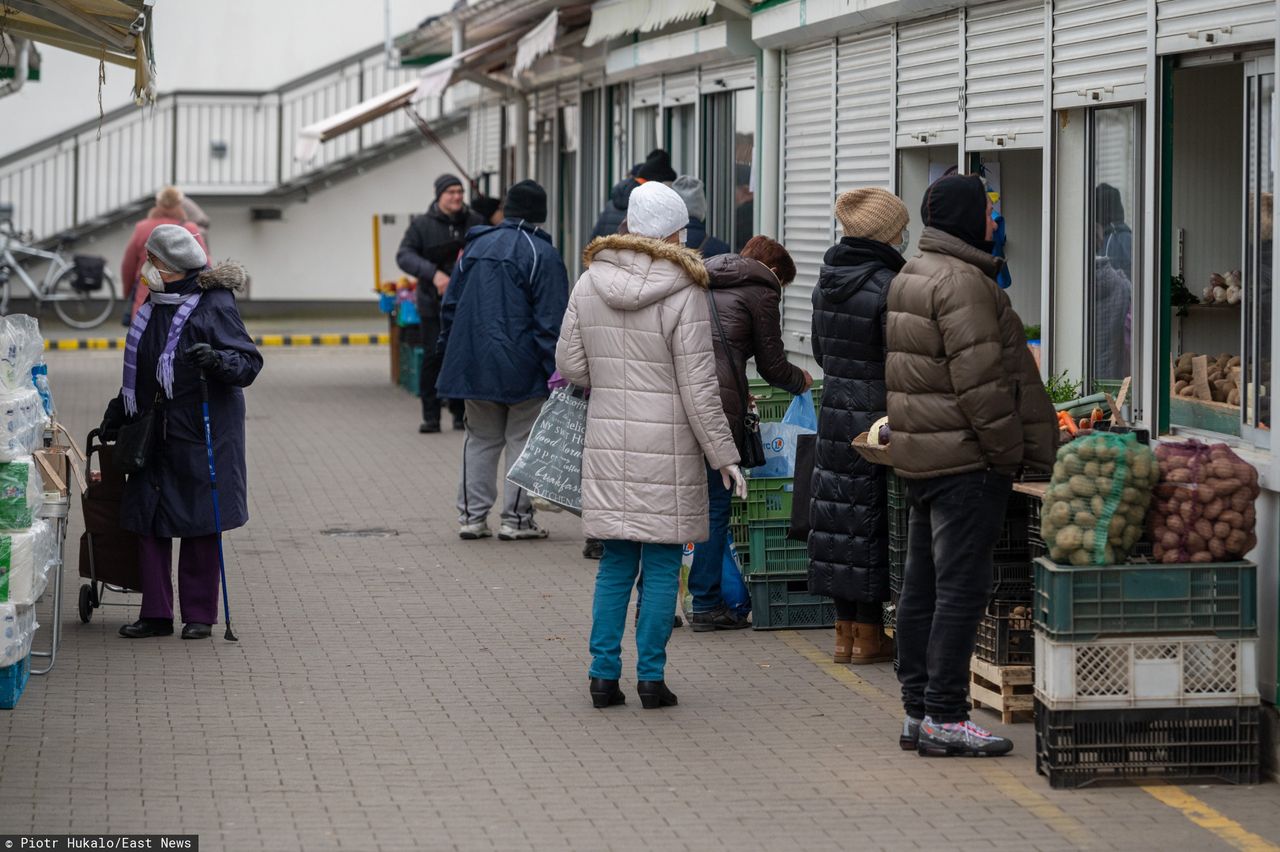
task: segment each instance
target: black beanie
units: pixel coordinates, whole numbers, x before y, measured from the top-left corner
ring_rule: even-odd
[[[477,195],[472,201],[470,205],[471,209],[477,213],[488,223],[494,213],[498,211],[501,205],[500,200],[495,198],[484,195]]]
[[[435,198],[438,200],[443,193],[454,186],[463,187],[463,182],[456,175],[449,173],[441,174],[434,182],[435,192]]]
[[[670,154],[662,149],[654,149],[649,155],[638,171],[637,177],[646,181],[669,182],[676,180],[677,175],[671,164]]]
[[[977,175],[951,175],[940,179],[927,188],[921,208],[922,225],[943,231],[982,251],[990,252],[992,245],[986,238],[986,207],[988,199],[984,182]]]
[[[524,180],[515,184],[508,190],[503,208],[505,219],[521,219],[534,224],[545,223],[547,216],[547,196],[545,190],[533,180]]]

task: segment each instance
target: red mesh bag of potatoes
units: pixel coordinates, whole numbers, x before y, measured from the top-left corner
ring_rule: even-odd
[[[1195,440],[1182,443],[1160,443],[1155,451],[1159,464],[1159,479],[1155,487],[1148,521],[1156,559],[1166,563],[1203,563],[1241,559],[1256,546],[1255,526],[1256,520],[1255,501],[1259,494],[1257,471],[1224,444],[1205,444]]]

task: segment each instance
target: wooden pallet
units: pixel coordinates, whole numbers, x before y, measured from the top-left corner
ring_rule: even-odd
[[[1031,721],[1034,713],[1034,668],[1030,666],[1010,666],[1000,667],[979,659],[975,656],[971,660],[970,694],[971,702],[975,708],[986,708],[1000,714],[1002,722],[1007,724],[1019,721]]]

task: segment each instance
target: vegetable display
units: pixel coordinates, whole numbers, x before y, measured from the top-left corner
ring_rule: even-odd
[[[1181,354],[1175,363],[1173,393],[1179,397],[1209,402],[1216,402],[1238,405],[1240,401],[1240,384],[1241,358],[1227,353],[1211,356],[1189,352]]]
[[[1257,471],[1223,444],[1208,445],[1197,441],[1162,443],[1156,450],[1160,474],[1149,520],[1155,557],[1165,563],[1201,563],[1241,559],[1257,545],[1255,502],[1259,492]]]
[[[1149,447],[1139,443],[1135,435],[1091,431],[1059,448],[1051,481],[1044,499],[1041,528],[1051,558],[1056,562],[1077,565],[1103,565],[1123,562],[1142,536],[1146,514],[1158,473],[1156,459]]]

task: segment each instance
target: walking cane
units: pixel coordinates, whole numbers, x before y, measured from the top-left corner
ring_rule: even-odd
[[[217,538],[218,554],[224,611],[225,630],[224,639],[228,641],[239,641],[232,631],[223,547],[221,536],[222,532],[214,452],[211,431],[209,407],[209,394],[206,373],[202,370],[200,374],[200,380],[203,422],[211,488],[215,527]]]

